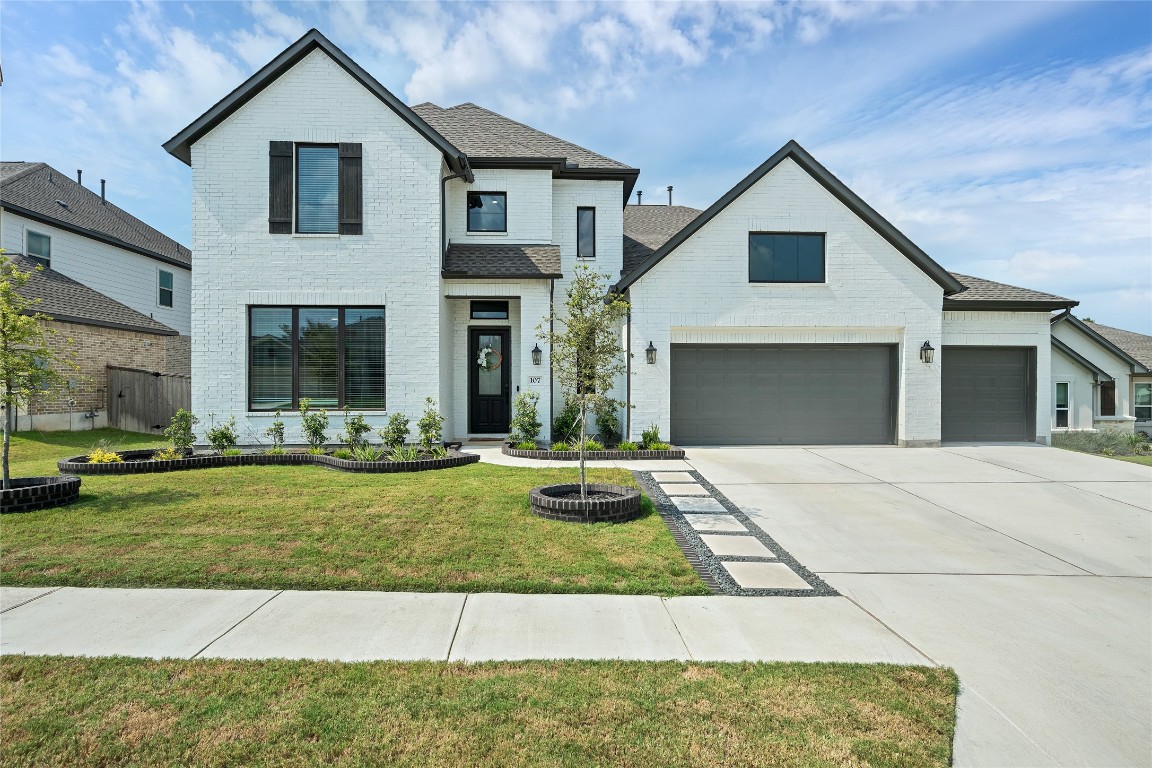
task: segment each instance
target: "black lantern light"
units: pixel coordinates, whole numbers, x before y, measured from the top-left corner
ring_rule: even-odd
[[[657,350],[651,340],[648,346],[645,351],[646,353],[646,359],[648,364],[655,364],[656,360]]]
[[[534,348],[531,352],[531,357],[533,365],[537,366],[541,365],[542,361],[542,351],[537,343]]]
[[[934,356],[934,349],[928,341],[925,341],[920,350],[920,357],[923,362],[929,364],[933,362]]]

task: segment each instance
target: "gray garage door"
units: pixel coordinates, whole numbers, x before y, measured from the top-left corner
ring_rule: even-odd
[[[1009,442],[1035,441],[1035,348],[1001,347],[943,347],[942,352],[942,440],[949,441]]]
[[[680,445],[723,444],[883,444],[895,442],[895,347],[866,345],[673,345],[671,349],[671,440]]]

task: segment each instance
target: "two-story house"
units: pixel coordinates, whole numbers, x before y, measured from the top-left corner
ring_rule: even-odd
[[[194,411],[237,417],[251,436],[307,398],[314,406],[363,412],[380,425],[387,410],[416,416],[431,395],[447,418],[446,437],[503,436],[516,391],[537,390],[546,423],[561,398],[549,372],[550,351],[536,333],[579,262],[595,266],[632,304],[621,333],[630,368],[617,389],[631,438],[653,423],[678,443],[885,443],[934,446],[942,440],[1047,441],[1052,429],[1050,316],[1077,303],[1061,297],[949,273],[794,143],[788,143],[707,210],[627,205],[638,170],[471,104],[409,107],[314,29],[165,144],[166,150],[192,167],[194,248],[199,264],[193,294]]]
[[[22,271],[41,267],[28,288],[28,295],[40,300],[37,310],[52,316],[58,342],[71,337],[79,369],[66,390],[26,404],[15,420],[16,429],[88,429],[106,425],[109,399],[107,366],[120,366],[188,376],[190,372],[192,260],[190,250],[108,201],[103,180],[99,194],[43,162],[4,162],[0,164],[0,245]]]

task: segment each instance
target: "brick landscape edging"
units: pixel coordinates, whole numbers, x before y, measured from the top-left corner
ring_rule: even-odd
[[[681,460],[686,458],[684,449],[672,448],[667,450],[648,450],[624,451],[616,449],[592,451],[585,451],[585,458],[591,460],[612,460],[617,459],[640,460]],[[554,451],[543,449],[521,450],[504,443],[502,447],[502,453],[509,456],[529,459],[579,461],[579,451]]]
[[[641,494],[638,489],[609,484],[588,483],[589,493],[605,493],[616,494],[617,498],[605,499],[563,499],[554,497],[579,491],[579,484],[565,484],[537,487],[530,491],[531,512],[542,518],[565,522],[586,523],[620,523],[635,519],[643,513],[640,503]]]
[[[126,450],[119,453],[125,461],[110,463],[89,463],[84,455],[58,461],[58,468],[63,473],[97,475],[140,474],[236,466],[267,465],[301,465],[316,464],[341,471],[365,473],[390,473],[415,472],[456,467],[479,462],[479,454],[454,452],[446,458],[396,462],[386,460],[373,462],[340,459],[332,456],[296,453],[274,454],[243,454],[238,456],[196,455],[170,460],[155,460],[150,458],[156,450]]]
[[[71,504],[78,499],[82,478],[72,475],[14,478],[10,480],[11,488],[0,491],[0,512],[9,513],[28,512]]]

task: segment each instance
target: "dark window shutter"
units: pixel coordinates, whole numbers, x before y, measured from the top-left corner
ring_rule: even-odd
[[[293,143],[289,141],[270,141],[269,146],[269,232],[275,234],[290,234],[292,229],[293,193],[294,172],[293,167]]]
[[[358,143],[339,143],[339,215],[340,235],[361,235],[363,231],[362,200],[362,145]]]

